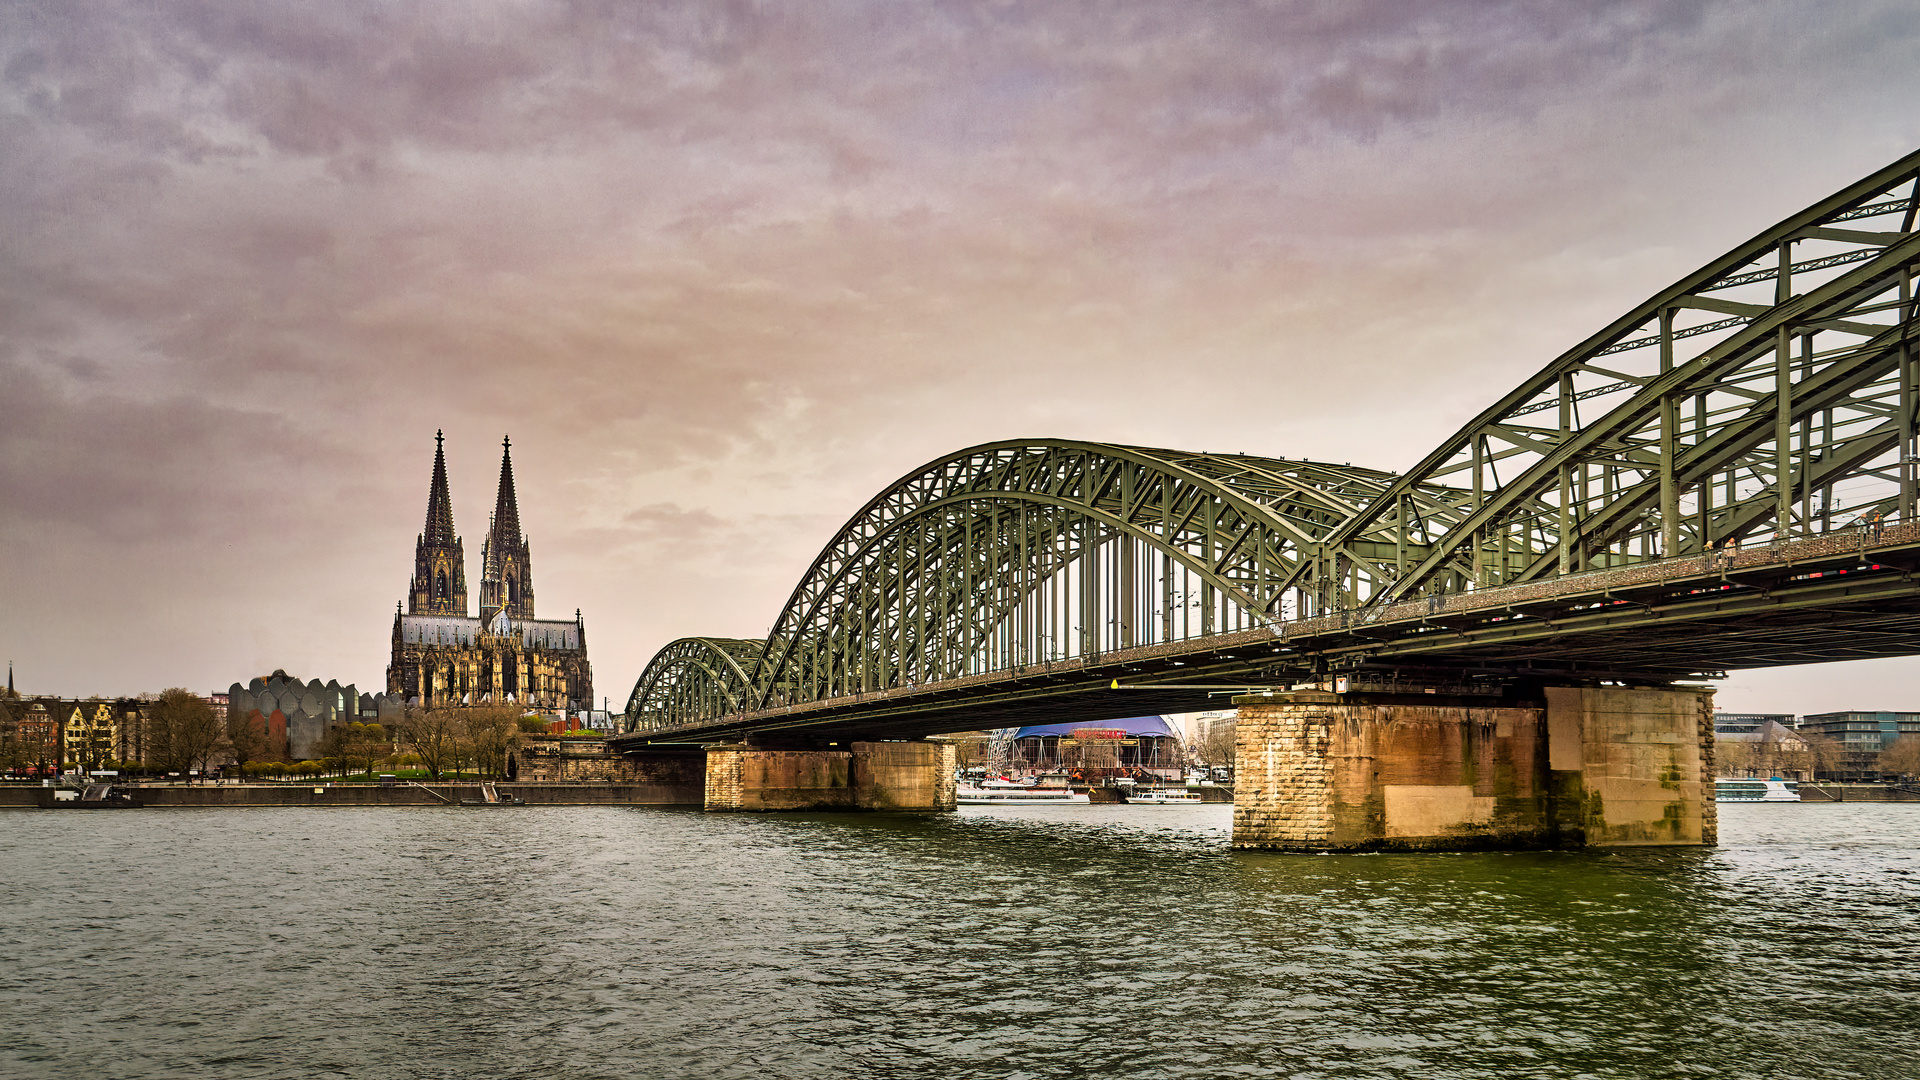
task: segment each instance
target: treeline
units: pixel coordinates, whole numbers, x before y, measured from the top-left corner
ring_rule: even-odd
[[[329,729],[316,747],[316,760],[294,764],[262,761],[268,740],[258,716],[234,717],[228,724],[228,743],[236,762],[250,775],[316,775],[320,773],[371,774],[382,768],[419,768],[435,781],[449,773],[477,772],[482,778],[503,778],[509,757],[526,734],[546,731],[548,720],[523,716],[520,709],[510,706],[432,709],[409,705],[391,724],[352,722]]]

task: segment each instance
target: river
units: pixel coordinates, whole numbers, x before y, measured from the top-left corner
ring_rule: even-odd
[[[8,1077],[696,1078],[1417,1077],[1920,1077],[1920,805],[1722,805],[1720,849],[1449,855],[1297,856],[1229,851],[1229,807],[972,807],[950,815],[707,815],[695,811],[591,807],[11,812],[0,817],[0,1075]]]

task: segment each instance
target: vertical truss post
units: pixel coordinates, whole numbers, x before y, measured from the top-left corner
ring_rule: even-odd
[[[1677,417],[1676,402],[1671,394],[1663,394],[1659,403],[1660,440],[1659,455],[1660,510],[1662,557],[1671,557],[1679,554],[1679,527],[1678,494],[1675,473],[1677,450]],[[1673,328],[1674,308],[1662,307],[1659,318],[1660,334],[1660,370],[1663,375],[1671,371],[1673,363]]]
[[[1119,536],[1119,581],[1119,648],[1131,648],[1135,643],[1134,625],[1135,621],[1136,591],[1135,542],[1131,536],[1123,532]],[[1135,493],[1135,478],[1139,470],[1131,465],[1123,465],[1120,479],[1121,517],[1131,522]]]
[[[1915,375],[1911,333],[1903,334],[1898,363],[1900,385],[1899,518],[1902,523],[1912,522],[1915,511]],[[1913,321],[1911,266],[1900,272],[1898,322],[1907,323]],[[1909,223],[1914,215],[1910,208],[1908,215]]]
[[[1697,486],[1697,511],[1698,517],[1697,532],[1700,548],[1704,551],[1712,547],[1714,540],[1711,530],[1712,476],[1708,474],[1702,477]],[[1694,398],[1694,437],[1696,446],[1705,439],[1707,428],[1707,408],[1706,393],[1701,393]]]
[[[1784,539],[1790,531],[1791,503],[1791,423],[1792,401],[1791,358],[1791,331],[1783,325],[1777,332],[1775,353],[1776,403],[1774,430],[1776,482],[1776,514],[1775,539]]]
[[[1411,497],[1405,493],[1396,497],[1395,521],[1396,565],[1396,576],[1404,576],[1407,570],[1408,556],[1408,531],[1410,523],[1409,509]]]
[[[1568,462],[1559,468],[1558,574],[1570,573],[1570,537],[1572,530],[1572,490],[1571,477],[1572,463]],[[1571,373],[1562,373],[1559,379],[1559,445],[1564,446],[1570,441],[1572,428],[1573,381]]]

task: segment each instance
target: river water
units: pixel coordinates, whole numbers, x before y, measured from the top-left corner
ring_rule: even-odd
[[[1920,805],[1721,805],[1723,847],[1713,851],[1337,856],[1231,853],[1228,807],[977,807],[942,816],[740,815],[624,808],[187,810],[105,813],[15,812],[0,817],[0,1077],[694,1078],[1417,1077],[1920,1077]]]

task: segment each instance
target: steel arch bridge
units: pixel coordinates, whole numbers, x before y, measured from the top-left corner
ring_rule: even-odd
[[[1916,268],[1920,266],[1920,153],[1913,154],[1795,214],[1659,293],[1543,367],[1402,474],[1331,463],[1054,440],[1018,440],[971,447],[910,472],[857,512],[813,562],[764,641],[683,638],[659,652],[636,685],[625,719],[635,739],[815,726],[823,730],[952,730],[983,726],[983,716],[1036,717],[1068,696],[1126,684],[1166,691],[1127,698],[1127,706],[1192,703],[1206,679],[1281,680],[1307,673],[1433,668],[1463,679],[1538,674],[1667,678],[1746,666],[1920,652],[1920,602],[1909,572],[1920,564],[1916,501]]]

